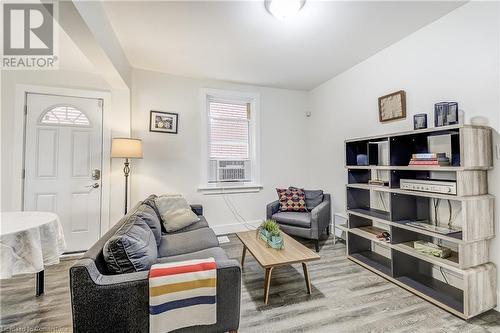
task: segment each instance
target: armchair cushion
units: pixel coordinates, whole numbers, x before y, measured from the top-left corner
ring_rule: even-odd
[[[305,194],[305,198],[306,206],[307,210],[310,211],[320,204],[323,200],[323,191],[321,190],[304,190]]]
[[[303,228],[311,228],[311,212],[279,212],[273,215],[272,214],[272,219],[281,224],[291,225]]]
[[[305,201],[305,195],[303,189],[295,188],[289,188],[287,189],[277,189],[278,198],[280,203],[280,211],[285,212],[306,212]]]

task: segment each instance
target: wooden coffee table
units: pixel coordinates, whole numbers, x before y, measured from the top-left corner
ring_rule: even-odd
[[[284,239],[284,249],[278,250],[271,248],[262,240],[258,238],[257,231],[248,231],[235,234],[243,244],[243,250],[241,260],[241,266],[243,267],[247,249],[251,253],[256,260],[265,270],[264,293],[264,303],[268,303],[270,283],[273,268],[278,266],[289,265],[298,263],[302,263],[308,295],[311,294],[311,288],[310,279],[307,266],[307,262],[320,259],[319,255],[289,236],[282,232],[281,233]]]

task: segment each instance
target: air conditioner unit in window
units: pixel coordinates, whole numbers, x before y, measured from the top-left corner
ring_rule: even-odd
[[[216,163],[217,173],[216,171],[217,176],[216,178],[218,182],[241,182],[250,181],[250,161],[246,160],[217,160]]]

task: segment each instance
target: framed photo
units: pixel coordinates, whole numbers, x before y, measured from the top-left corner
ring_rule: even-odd
[[[453,102],[449,102],[448,105],[448,112],[447,112],[445,125],[452,125],[457,124],[459,123],[458,104],[459,103]]]
[[[414,128],[415,130],[428,128],[427,127],[427,114],[418,114],[414,115]]]
[[[176,134],[178,133],[178,114],[176,113],[164,112],[151,110],[150,113],[150,132],[156,132]]]
[[[435,127],[439,127],[447,125],[446,124],[446,122],[448,110],[448,103],[446,102],[442,102],[440,103],[436,103],[434,107],[434,119]]]
[[[386,122],[394,120],[406,118],[406,102],[405,91],[401,90],[378,98],[378,102],[379,110],[379,122]]]

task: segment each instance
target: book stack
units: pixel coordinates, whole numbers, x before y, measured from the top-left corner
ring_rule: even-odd
[[[437,166],[446,166],[450,165],[450,162],[448,157],[446,157],[446,153],[420,153],[416,154],[413,154],[411,159],[409,165],[416,165]]]

